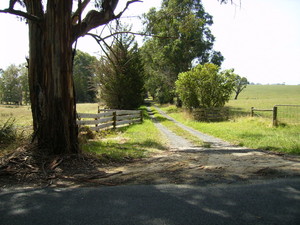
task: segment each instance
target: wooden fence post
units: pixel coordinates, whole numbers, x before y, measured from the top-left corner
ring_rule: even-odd
[[[140,120],[142,124],[143,121],[143,110],[140,110]]]
[[[273,109],[273,126],[278,126],[277,115],[277,106],[274,106]]]
[[[117,128],[116,127],[117,118],[117,114],[115,110],[113,113],[113,129]]]
[[[254,107],[251,107],[251,117],[254,117]]]
[[[98,128],[98,123],[95,124],[96,130],[97,133],[98,131],[97,126]],[[97,118],[95,118],[95,121],[99,119]]]

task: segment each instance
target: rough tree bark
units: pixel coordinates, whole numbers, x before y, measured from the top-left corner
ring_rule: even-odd
[[[37,142],[40,148],[46,149],[55,154],[62,153],[75,153],[79,152],[77,136],[78,132],[76,121],[76,108],[73,83],[72,70],[72,24],[71,20],[72,4],[72,0],[54,0],[48,1],[47,8],[47,13],[44,14],[42,1],[29,0],[24,3],[26,3],[27,12],[40,18],[40,21],[35,21],[29,20],[29,41],[30,45],[29,62],[29,79],[31,104],[34,126],[34,138]]]

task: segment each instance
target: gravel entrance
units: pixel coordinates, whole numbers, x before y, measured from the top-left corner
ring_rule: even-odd
[[[242,181],[270,179],[276,178],[300,176],[300,157],[281,154],[276,154],[260,150],[257,150],[236,146],[219,139],[202,133],[186,126],[180,123],[164,113],[159,108],[155,108],[164,116],[182,128],[204,141],[210,144],[211,148],[197,147],[193,146],[190,142],[168,130],[165,126],[154,120],[156,126],[168,140],[170,148],[166,151],[162,151],[150,158],[122,166],[107,168],[106,172],[110,173],[123,172],[115,176],[111,177],[106,181],[116,184],[155,184],[168,183],[191,184],[203,184],[234,183]]]

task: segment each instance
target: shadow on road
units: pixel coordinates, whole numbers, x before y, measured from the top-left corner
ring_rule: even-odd
[[[148,185],[88,188],[68,189],[36,189],[9,191],[0,193],[0,224],[28,224],[47,224],[68,225],[87,224],[91,225],[96,224],[114,225],[123,224],[135,224],[144,225],[153,224],[157,225],[164,224],[192,225],[199,224],[238,224],[270,224],[293,225],[299,224],[300,220],[299,210],[300,206],[300,179],[282,180],[268,181],[264,183],[224,186],[205,187],[184,185]]]

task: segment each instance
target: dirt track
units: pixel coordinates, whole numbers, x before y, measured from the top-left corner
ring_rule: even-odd
[[[177,125],[206,142],[209,142],[211,148],[196,147],[186,140],[178,136],[159,123],[155,122],[156,125],[169,141],[169,150],[163,151],[149,158],[122,166],[105,168],[107,173],[123,172],[119,174],[106,179],[106,182],[117,184],[124,184],[171,183],[192,184],[201,183],[205,184],[212,183],[231,183],[253,179],[261,179],[300,176],[300,157],[277,154],[259,150],[255,150],[231,145],[231,144],[221,140],[204,134],[187,127],[171,118],[160,111],[166,118],[176,123]]]

